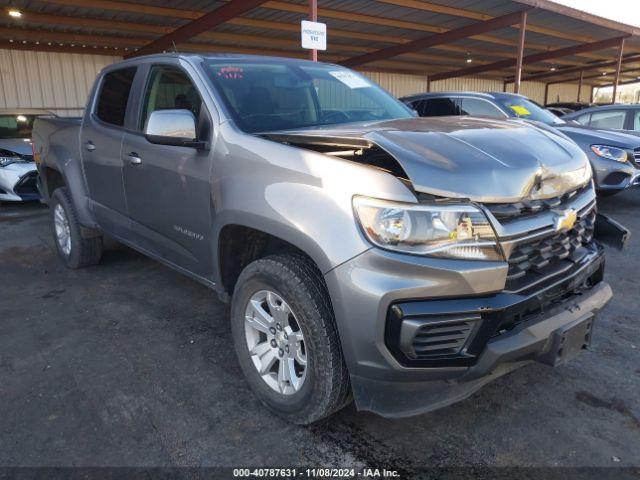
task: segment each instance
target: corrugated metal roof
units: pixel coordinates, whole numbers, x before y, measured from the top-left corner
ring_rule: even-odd
[[[338,60],[371,52],[434,34],[475,24],[484,18],[497,17],[527,8],[526,4],[534,1],[541,7],[529,11],[524,55],[528,55],[633,33],[625,42],[625,54],[640,53],[640,30],[540,0],[430,0],[426,3],[419,0],[318,0],[319,20],[328,24],[329,50],[319,56]],[[101,3],[88,0],[13,0],[10,5],[24,12],[23,18],[17,21],[7,16],[0,17],[0,41],[4,46],[36,49],[49,41],[68,50],[90,39],[95,46],[111,54],[116,48],[133,50],[160,36],[164,30],[174,29],[187,23],[201,14],[217,9],[228,2],[221,0],[182,0],[178,11],[174,0],[116,0]],[[226,46],[273,52],[281,51],[283,55],[305,55],[297,45],[299,40],[298,23],[307,17],[308,2],[304,0],[271,0],[243,15],[191,40],[188,49]],[[514,25],[410,54],[389,58],[371,65],[386,65],[387,69],[429,73],[442,70],[443,65],[452,70],[465,68],[468,55],[475,65],[515,57],[519,29]],[[524,73],[557,71],[557,76],[544,81],[570,78],[559,74],[563,68],[615,59],[616,49],[582,53],[527,66]],[[510,73],[509,69],[483,73],[490,77],[508,77]],[[153,12],[154,8],[172,9],[167,12]],[[74,34],[80,41],[73,42]]]

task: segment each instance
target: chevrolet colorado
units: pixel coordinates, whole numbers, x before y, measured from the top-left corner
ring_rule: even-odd
[[[354,398],[357,408],[392,417],[423,413],[468,397],[485,383],[533,360],[553,365],[571,358],[590,344],[595,316],[611,298],[611,288],[603,281],[604,249],[595,241],[596,201],[589,160],[576,144],[557,132],[516,121],[463,117],[417,119],[412,111],[361,75],[340,66],[289,59],[252,56],[163,54],[132,59],[107,67],[97,79],[82,119],[37,119],[32,137],[44,196],[50,206],[55,243],[62,259],[71,269],[96,264],[101,258],[103,232],[211,287],[231,305],[230,329],[240,365],[252,390],[273,412],[302,425],[332,414]]]

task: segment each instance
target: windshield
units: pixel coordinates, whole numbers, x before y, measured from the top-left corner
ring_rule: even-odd
[[[343,67],[320,64],[315,65],[290,63],[275,61],[242,59],[237,61],[229,60],[209,61],[204,64],[207,75],[222,97],[241,129],[250,133],[365,121],[373,121],[412,117],[414,112],[363,76]]]
[[[10,115],[2,114],[4,115],[0,115],[0,139],[31,138],[31,134],[34,121],[37,115],[14,114]]]
[[[498,98],[497,100],[506,110],[510,115],[529,120],[538,121],[550,125],[561,125],[566,123],[551,112],[547,110],[528,99],[520,97],[509,97],[505,98]]]

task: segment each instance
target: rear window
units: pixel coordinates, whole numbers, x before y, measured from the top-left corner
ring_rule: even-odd
[[[418,101],[413,104],[413,107],[421,117],[438,116],[455,116],[462,115],[455,99],[447,98],[436,98]]]
[[[96,107],[96,114],[99,119],[107,123],[117,126],[124,126],[125,115],[129,96],[136,71],[136,67],[131,67],[114,71],[108,73],[104,76]]]

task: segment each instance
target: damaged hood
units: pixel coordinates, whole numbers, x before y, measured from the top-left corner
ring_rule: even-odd
[[[481,202],[514,202],[529,199],[554,197],[583,185],[591,178],[591,170],[587,157],[577,145],[561,133],[549,128],[539,128],[517,120],[497,120],[467,117],[427,117],[318,127],[266,133],[269,138],[298,145],[333,145],[341,147],[364,148],[376,145],[389,153],[403,169],[416,191],[440,196],[469,199]]]

